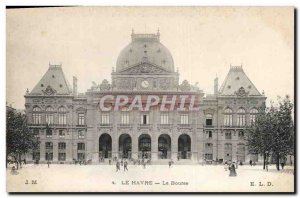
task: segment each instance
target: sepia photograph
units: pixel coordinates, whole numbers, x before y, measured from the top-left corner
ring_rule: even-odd
[[[75,7],[36,7],[6,8],[6,180],[6,191],[10,193],[42,193],[46,192],[71,193],[177,193],[295,193],[296,178],[295,153],[295,50],[295,7],[243,7],[157,6],[153,7],[99,6],[79,6]]]

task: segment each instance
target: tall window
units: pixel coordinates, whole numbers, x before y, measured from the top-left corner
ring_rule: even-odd
[[[85,150],[85,144],[83,143],[78,143],[77,146],[77,150]]]
[[[64,142],[59,142],[58,145],[58,149],[62,149],[62,150],[66,149],[66,143]]]
[[[83,113],[78,113],[78,125],[85,125],[85,114]]]
[[[53,130],[48,128],[46,130],[46,136],[47,138],[51,138],[53,133]]]
[[[231,114],[233,113],[232,109],[228,108],[226,108],[224,112],[224,125],[227,126],[232,126],[233,115]]]
[[[212,118],[213,118],[212,114],[207,114],[206,117],[206,126],[212,126]]]
[[[189,118],[188,114],[181,114],[180,117],[180,124],[189,124]]]
[[[51,142],[46,142],[45,144],[45,148],[48,149],[53,149],[53,143]]]
[[[205,146],[205,159],[208,160],[212,160],[213,158],[213,144],[211,143],[206,143]]]
[[[59,136],[60,138],[64,138],[65,136],[65,130],[61,129],[59,131]]]
[[[211,139],[212,137],[212,131],[206,131],[206,135],[207,139]]]
[[[244,131],[239,131],[238,134],[238,136],[240,140],[244,140]]]
[[[51,152],[46,152],[45,154],[47,162],[48,161],[52,161],[53,159],[53,153]]]
[[[121,124],[127,125],[128,123],[129,125],[129,113],[125,112],[122,112],[121,115]]]
[[[225,133],[225,139],[228,140],[232,139],[231,133],[232,132],[228,131],[226,132]]]
[[[37,137],[39,136],[39,129],[35,129],[37,128],[33,129],[34,136]]]
[[[58,124],[61,125],[66,125],[66,109],[64,107],[60,107],[58,110]]]
[[[237,126],[245,126],[246,114],[245,110],[243,108],[239,108],[237,112]]]
[[[162,113],[160,116],[160,121],[161,119],[160,123],[163,124],[168,124],[169,122],[168,123],[169,119],[169,115],[165,113]]]
[[[66,153],[58,153],[58,160],[61,161],[66,161]]]
[[[141,124],[145,125],[149,124],[149,115],[147,114],[142,114],[141,117]]]
[[[49,125],[54,124],[54,113],[53,115],[54,109],[51,107],[47,107],[46,110],[46,123]]]
[[[33,107],[33,113],[32,114],[33,120],[33,124],[41,124],[41,109],[39,107],[35,107],[34,109]]]
[[[101,118],[101,123],[102,125],[106,125],[110,124],[110,118],[109,113],[102,113]]]
[[[257,115],[258,114],[258,110],[254,108],[250,110],[250,123],[254,123]]]
[[[85,131],[83,130],[78,130],[78,138],[81,139],[85,137]]]

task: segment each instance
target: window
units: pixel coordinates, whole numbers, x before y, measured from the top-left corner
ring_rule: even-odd
[[[78,143],[77,146],[77,150],[85,150],[85,144],[83,143]]]
[[[53,149],[53,143],[51,142],[46,142],[45,145],[46,149]]]
[[[40,152],[33,152],[32,155],[32,160],[40,160]]]
[[[103,125],[107,125],[111,122],[110,121],[109,113],[102,113],[101,118],[101,124]]]
[[[78,153],[77,156],[77,160],[85,160],[85,154],[83,153]]]
[[[66,143],[64,142],[59,142],[58,145],[58,149],[63,149],[61,150],[66,149]]]
[[[207,139],[211,139],[212,137],[212,131],[206,131]]]
[[[225,132],[225,139],[227,140],[232,139],[231,132]]]
[[[250,122],[251,124],[255,122],[256,116],[258,114],[258,110],[254,108],[250,110]]]
[[[32,119],[33,117],[33,124],[41,124],[41,112],[40,114],[41,110],[39,107],[34,107],[33,110]]]
[[[121,116],[121,124],[127,125],[128,123],[129,125],[129,113],[122,113]]]
[[[212,126],[212,120],[213,116],[211,114],[207,114],[206,117],[206,126]]]
[[[160,117],[161,121],[159,122],[162,124],[168,124],[169,119],[169,115],[165,113],[163,114],[161,114]]]
[[[189,124],[189,119],[187,118],[189,118],[188,114],[181,114],[180,117],[180,124]]]
[[[78,130],[78,138],[84,138],[85,136],[84,132],[86,131],[83,130]]]
[[[145,125],[148,124],[149,124],[149,115],[145,114],[142,114],[141,117],[141,124]]]
[[[53,124],[54,124],[54,117],[53,113],[54,109],[51,107],[47,107],[46,110],[46,122],[48,125]]]
[[[231,109],[230,108],[226,108],[224,112],[224,125],[227,126],[232,126],[233,115],[231,114],[233,113]]]
[[[83,113],[78,113],[78,125],[85,125],[85,114]]]
[[[53,133],[52,129],[47,128],[46,131],[46,136],[47,138],[51,138],[52,137],[52,133]]]
[[[61,129],[59,131],[59,136],[60,138],[64,138],[65,136],[65,130]]]
[[[58,160],[61,161],[66,161],[66,153],[58,153]]]
[[[244,138],[244,131],[239,131],[238,136],[240,140],[243,140]]]
[[[58,124],[61,125],[66,125],[66,109],[64,107],[60,107],[58,110]]]
[[[237,126],[245,126],[245,115],[246,117],[245,113],[246,113],[244,109],[242,108],[240,108],[237,112]]]
[[[205,153],[206,151],[205,155],[205,159],[208,160],[212,160],[213,158],[213,144],[211,143],[206,143],[205,146]]]
[[[213,160],[213,154],[210,154],[206,153],[205,155],[205,159],[208,160]]]
[[[39,129],[33,129],[33,133],[35,137],[38,137],[39,135]]]
[[[46,152],[45,154],[47,162],[48,161],[52,161],[53,159],[53,153]]]

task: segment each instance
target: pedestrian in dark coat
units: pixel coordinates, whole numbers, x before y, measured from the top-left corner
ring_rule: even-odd
[[[230,169],[229,167],[230,172],[229,176],[233,177],[231,176],[237,176],[236,169],[234,164],[231,164]]]
[[[127,161],[125,161],[124,164],[124,171],[127,170],[128,171],[127,165],[128,165]]]
[[[117,161],[116,166],[116,172],[120,170],[120,163],[121,162]]]
[[[252,160],[249,161],[250,166],[252,166]]]

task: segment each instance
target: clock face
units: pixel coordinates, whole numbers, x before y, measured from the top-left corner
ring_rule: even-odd
[[[149,82],[147,80],[143,80],[145,81],[142,81],[141,86],[144,88],[148,88],[149,86]]]

